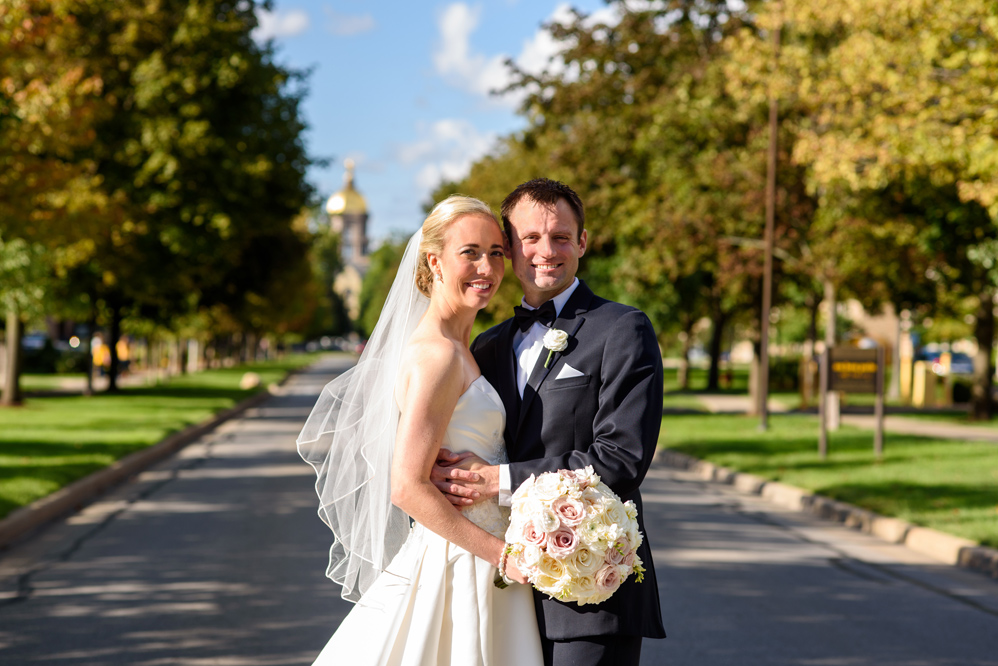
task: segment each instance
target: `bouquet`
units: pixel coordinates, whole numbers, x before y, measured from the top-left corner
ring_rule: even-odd
[[[609,598],[633,572],[638,582],[642,582],[644,569],[636,551],[643,539],[637,524],[637,509],[632,501],[624,502],[603,482],[590,465],[583,469],[549,472],[528,478],[513,494],[511,520],[505,536],[508,555],[537,590],[564,601],[572,601],[582,605],[602,602]]]

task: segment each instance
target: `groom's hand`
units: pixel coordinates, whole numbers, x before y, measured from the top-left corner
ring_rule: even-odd
[[[485,461],[469,452],[465,452],[456,454],[446,449],[440,449],[436,463],[431,470],[430,480],[445,496],[457,508],[471,505],[478,501],[498,495],[499,480],[497,467],[488,465]]]

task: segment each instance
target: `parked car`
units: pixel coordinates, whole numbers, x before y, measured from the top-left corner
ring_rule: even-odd
[[[955,376],[969,376],[973,375],[974,369],[973,359],[967,354],[960,352],[950,352],[950,373]],[[934,351],[923,351],[917,360],[922,360],[931,363],[931,369],[936,375],[943,376],[947,374],[944,366],[941,360],[942,352]]]

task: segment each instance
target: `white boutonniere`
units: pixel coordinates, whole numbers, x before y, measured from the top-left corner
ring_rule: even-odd
[[[543,346],[550,351],[543,367],[547,368],[554,353],[564,351],[568,345],[568,334],[562,330],[552,328],[546,332],[543,338]]]

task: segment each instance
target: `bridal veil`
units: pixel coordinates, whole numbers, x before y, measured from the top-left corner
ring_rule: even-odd
[[[333,532],[334,540],[330,549],[327,576],[343,587],[343,599],[356,602],[395,556],[406,539],[410,528],[409,517],[391,503],[390,471],[399,417],[394,391],[402,353],[413,331],[428,307],[430,301],[416,287],[416,270],[422,233],[420,229],[410,239],[378,322],[356,366],[334,379],[325,386],[296,442],[302,458],[312,466],[317,476],[315,487],[320,499],[318,514]]]

